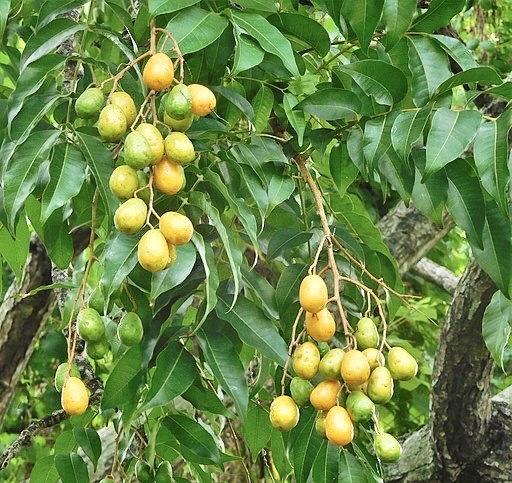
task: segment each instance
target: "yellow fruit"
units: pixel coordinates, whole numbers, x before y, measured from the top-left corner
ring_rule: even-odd
[[[302,281],[299,290],[299,301],[302,307],[306,312],[317,313],[324,309],[327,303],[328,295],[327,286],[321,277],[317,275],[307,275]]]
[[[125,165],[121,165],[114,170],[109,180],[109,186],[112,193],[117,197],[123,199],[128,199],[132,197],[134,192],[138,189],[138,179],[137,172],[129,166]]]
[[[119,91],[113,93],[110,100],[112,104],[120,108],[123,112],[126,118],[127,126],[131,126],[134,122],[136,118],[137,114],[137,110],[134,102],[131,96],[125,92]]]
[[[172,61],[165,53],[156,53],[150,57],[143,70],[143,81],[148,88],[157,91],[165,89],[171,85],[174,78],[174,66]]]
[[[131,198],[123,203],[116,211],[114,215],[114,222],[116,229],[124,233],[131,234],[137,233],[142,228],[146,222],[147,214],[147,206],[144,201],[138,198]]]
[[[385,362],[384,355],[378,349],[374,348],[367,348],[362,351],[368,361],[370,366],[370,370],[373,371],[376,367],[384,366]]]
[[[369,398],[376,404],[385,404],[391,400],[394,390],[394,385],[392,377],[389,370],[385,367],[377,367],[371,374],[368,382],[367,391],[366,391]]]
[[[54,382],[55,387],[58,392],[62,390],[65,381],[68,376],[67,371],[68,373],[69,366],[68,362],[64,362],[58,366],[55,373]],[[80,373],[77,366],[74,362],[71,367],[71,371],[69,377],[73,376],[74,377],[80,377]]]
[[[370,376],[370,366],[367,359],[363,353],[357,350],[351,350],[346,353],[341,364],[341,375],[344,381],[349,384],[359,385],[367,381]]]
[[[368,348],[377,348],[379,341],[379,334],[376,326],[372,319],[368,317],[363,317],[358,321],[357,325],[357,329],[355,333],[358,349],[361,350]]]
[[[411,354],[401,347],[392,347],[388,353],[388,361],[389,369],[393,378],[398,380],[405,381],[411,379],[416,376],[418,369],[418,364]]]
[[[125,133],[127,128],[127,123],[126,118],[122,110],[118,107],[112,104],[109,104],[102,109],[99,116],[98,125],[98,131],[102,139],[108,142],[116,142],[120,140]]]
[[[305,325],[307,332],[316,342],[325,342],[332,338],[336,330],[336,324],[334,318],[326,307],[319,312],[315,314],[314,313],[306,312]]]
[[[189,242],[193,233],[193,225],[189,218],[177,212],[166,212],[161,217],[159,223],[159,227],[168,242],[176,246],[185,244]]]
[[[328,440],[337,445],[344,446],[348,444],[353,440],[354,434],[354,429],[352,421],[346,409],[340,406],[335,406],[331,408],[327,414],[325,427]]]
[[[165,194],[172,195],[178,193],[182,188],[184,181],[183,171],[181,166],[168,159],[165,155],[154,167],[154,184],[158,190]]]
[[[171,266],[176,262],[177,257],[176,246],[168,242],[169,257],[165,268],[169,268]]]
[[[192,113],[199,116],[205,116],[212,112],[216,105],[216,100],[215,96],[211,90],[205,86],[198,84],[190,84],[188,87],[192,103]]]
[[[169,259],[169,250],[167,242],[165,238],[159,229],[150,229],[141,238],[138,245],[138,260],[141,266],[146,270],[152,272],[156,272],[165,269]]]
[[[165,152],[167,157],[176,163],[182,165],[190,163],[194,160],[195,156],[194,146],[188,137],[183,132],[173,131],[165,139]]]
[[[289,431],[297,425],[299,418],[299,410],[296,404],[290,396],[279,396],[271,402],[270,411],[270,419],[272,426],[283,432]]]
[[[304,379],[310,380],[317,374],[320,361],[320,354],[316,345],[311,342],[305,342],[295,350],[293,358],[293,369],[298,376]]]
[[[327,380],[319,383],[312,391],[310,395],[310,401],[315,409],[320,410],[327,411],[337,404],[338,400],[338,394],[340,391],[341,385],[338,380]]]
[[[69,377],[65,382],[62,390],[61,399],[61,406],[68,415],[75,416],[83,414],[87,409],[89,402],[89,397],[84,383],[78,377]]]
[[[159,162],[164,154],[164,140],[161,133],[154,125],[147,123],[141,123],[136,129],[136,131],[143,135],[146,139],[148,143],[150,148],[151,156],[150,165],[153,165]]]

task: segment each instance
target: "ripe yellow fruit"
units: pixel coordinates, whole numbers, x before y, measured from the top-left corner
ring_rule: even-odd
[[[139,185],[137,172],[129,166],[125,165],[121,165],[114,170],[109,180],[109,186],[112,193],[117,197],[121,199],[128,199],[133,197],[133,193],[137,190]]]
[[[336,445],[343,446],[348,444],[353,440],[354,434],[354,429],[352,421],[346,409],[340,406],[333,406],[327,414],[325,426],[327,439]]]
[[[289,431],[297,425],[299,418],[299,410],[297,405],[290,396],[279,396],[271,402],[270,411],[270,419],[272,426],[283,432]]]
[[[146,139],[149,145],[151,154],[151,158],[150,165],[153,165],[159,162],[164,154],[164,142],[163,137],[159,130],[153,125],[148,123],[141,123],[136,129],[136,131],[143,135]]]
[[[182,188],[184,181],[184,176],[182,167],[170,160],[164,155],[161,160],[154,166],[154,183],[157,189],[161,192],[168,195],[173,195],[179,192]]]
[[[315,314],[314,313],[306,312],[305,325],[307,332],[316,342],[326,342],[334,336],[336,329],[336,324],[334,318],[326,307],[319,312]]]
[[[176,246],[185,244],[189,242],[193,233],[193,225],[189,218],[177,212],[166,212],[161,217],[159,223],[159,227],[168,242]]]
[[[123,112],[126,118],[127,126],[131,126],[134,122],[136,118],[137,114],[137,109],[134,102],[132,98],[127,92],[118,91],[113,93],[110,100],[112,104],[120,108]]]
[[[315,409],[320,410],[327,411],[337,404],[338,400],[338,394],[340,391],[341,385],[338,380],[327,380],[319,383],[312,391],[310,395],[310,401]]]
[[[313,343],[308,341],[299,346],[294,352],[293,361],[293,369],[298,376],[304,379],[309,380],[313,378],[317,374],[320,361],[320,354],[317,346]]]
[[[384,366],[385,362],[384,355],[378,349],[374,348],[367,348],[362,351],[368,361],[370,366],[370,370],[373,371],[376,367]]]
[[[174,78],[174,66],[172,61],[165,53],[156,53],[150,57],[143,70],[143,80],[145,85],[150,89],[157,91],[165,89],[171,85]]]
[[[102,109],[99,116],[98,125],[98,132],[103,140],[110,142],[116,142],[120,140],[125,133],[127,128],[127,123],[126,118],[122,110],[118,107],[112,104],[109,104]]]
[[[69,377],[64,384],[61,395],[61,403],[62,407],[67,414],[74,416],[83,414],[87,409],[89,402],[89,397],[85,386],[81,379],[74,377]]]
[[[165,238],[159,229],[150,229],[141,238],[138,245],[138,260],[141,266],[146,270],[152,272],[156,272],[165,269],[169,259],[169,250],[167,242]]]
[[[370,366],[367,359],[363,353],[357,350],[351,350],[346,353],[341,364],[341,375],[346,384],[357,385],[363,384],[370,376]]]
[[[328,295],[327,287],[323,279],[318,275],[307,275],[302,281],[299,290],[299,301],[302,307],[306,312],[317,313],[324,309],[327,303]]]
[[[148,208],[144,201],[138,198],[131,198],[123,203],[116,211],[114,215],[114,222],[116,229],[124,233],[131,234],[137,233],[144,225],[146,221]]]
[[[216,105],[216,99],[214,93],[207,87],[200,84],[189,84],[188,87],[192,103],[192,113],[199,116],[205,116],[212,112]]]

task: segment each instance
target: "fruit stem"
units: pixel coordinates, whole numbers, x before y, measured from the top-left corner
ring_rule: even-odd
[[[115,81],[109,95],[109,101],[112,95],[116,91],[118,82],[124,75],[124,74],[136,64],[152,53],[149,51],[142,54],[138,57],[132,61],[124,68],[119,72],[115,75],[111,77],[106,79],[99,85],[99,89],[103,89],[106,83],[111,81]]]
[[[378,420],[376,415],[375,414],[372,416],[372,420],[374,424],[375,429],[378,435],[382,433],[382,431],[379,426]]]
[[[287,359],[283,368],[283,375],[281,381],[281,395],[285,395],[285,385],[287,373],[287,370],[289,366],[294,348],[296,344],[296,332],[298,324],[304,311],[302,307],[301,307],[298,312],[292,328],[292,335],[290,345],[289,344]],[[298,340],[302,336],[303,330],[297,338]]]
[[[184,77],[184,59],[178,44],[176,40],[168,30],[161,28],[155,28],[155,31],[164,34],[166,38],[165,38],[159,51],[163,52],[167,40],[171,40],[173,42],[173,46],[172,50],[176,51],[178,58],[177,62],[179,62],[180,68],[180,83],[183,83]]]
[[[330,235],[324,235],[320,241],[315,256],[313,264],[310,267],[308,271],[309,274],[316,274],[316,266],[317,266],[321,251],[326,240]]]

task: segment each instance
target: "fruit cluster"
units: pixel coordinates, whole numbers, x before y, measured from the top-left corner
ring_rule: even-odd
[[[273,426],[282,431],[289,431],[295,427],[299,419],[299,406],[312,406],[317,410],[316,429],[318,433],[336,445],[345,446],[354,439],[354,424],[360,424],[373,420],[377,434],[374,440],[374,451],[382,462],[389,463],[399,459],[401,452],[400,443],[390,434],[381,432],[377,423],[376,405],[387,404],[393,396],[394,380],[404,381],[415,377],[418,369],[417,361],[402,347],[389,347],[386,360],[383,351],[385,340],[379,347],[380,339],[378,327],[370,317],[363,317],[358,321],[355,332],[348,337],[345,349],[329,347],[327,343],[336,333],[336,323],[328,308],[328,289],[322,277],[312,273],[302,280],[299,292],[299,302],[305,314],[304,331],[311,340],[305,341],[294,350],[292,366],[296,376],[291,379],[290,388],[291,397],[284,394],[274,399],[270,407],[270,419]]]

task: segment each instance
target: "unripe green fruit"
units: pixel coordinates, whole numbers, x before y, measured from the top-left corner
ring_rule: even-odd
[[[177,120],[171,117],[165,112],[163,118],[165,124],[169,126],[173,131],[184,132],[188,130],[191,126],[194,120],[194,116],[192,113],[187,116],[182,120]]]
[[[114,223],[116,228],[123,233],[132,234],[136,233],[145,225],[147,214],[147,206],[142,199],[132,198],[123,203],[116,211],[114,217]]]
[[[128,346],[132,346],[140,343],[143,337],[143,327],[142,322],[139,316],[134,312],[128,312],[122,317],[117,329],[117,333],[119,338],[122,343]]]
[[[132,197],[134,192],[138,187],[138,179],[136,170],[127,165],[120,165],[112,173],[109,180],[109,186],[112,193],[117,197],[121,199],[128,199]]]
[[[302,406],[304,407],[310,405],[310,395],[314,387],[310,382],[301,378],[296,376],[292,380],[290,384],[290,390],[291,396],[298,406]]]
[[[126,118],[122,110],[118,107],[110,103],[109,105],[105,106],[100,113],[98,123],[98,131],[102,139],[108,142],[118,142],[126,132],[127,126]]]
[[[146,139],[150,147],[151,154],[151,158],[150,165],[154,165],[159,162],[164,154],[164,140],[161,133],[154,125],[147,123],[141,123],[136,129],[136,131],[143,135]]]
[[[357,325],[357,329],[355,333],[358,349],[362,351],[363,350],[369,348],[377,348],[379,341],[379,334],[376,326],[372,319],[365,317],[358,321]]]
[[[124,157],[126,164],[134,169],[141,169],[149,166],[152,160],[152,152],[148,141],[144,135],[136,131],[132,131],[127,136],[124,143]]]
[[[87,303],[87,307],[95,309],[99,314],[105,314],[105,300],[102,292],[100,287],[95,287],[89,296]],[[109,301],[107,308],[107,314],[113,309],[114,303],[112,297]]]
[[[75,111],[78,117],[83,118],[93,118],[97,116],[101,110],[104,101],[104,97],[103,93],[100,89],[96,88],[89,88],[84,91],[78,98],[75,104]]]
[[[88,357],[94,360],[98,360],[103,358],[107,354],[110,349],[109,343],[104,339],[96,342],[87,341],[85,345],[85,349]]]
[[[182,120],[192,113],[192,101],[188,87],[183,84],[177,84],[169,93],[165,101],[165,110],[168,116],[177,120]]]
[[[395,462],[400,458],[401,454],[401,447],[399,443],[393,436],[388,433],[382,433],[377,435],[374,441],[374,447],[376,456],[384,463],[391,463]]]
[[[173,473],[172,466],[169,461],[162,461],[158,466],[156,471],[155,478],[155,483],[167,483],[171,482],[173,477]]]
[[[346,402],[346,408],[353,422],[364,422],[370,420],[374,414],[375,410],[375,406],[372,400],[368,397],[361,391],[352,391],[348,396]]]
[[[135,467],[135,474],[138,480],[142,483],[154,483],[153,471],[150,466],[146,462],[142,460],[137,460]]]
[[[141,170],[137,170],[138,185],[138,189],[148,185],[149,181],[149,175]],[[150,192],[149,187],[142,190],[137,192],[137,198],[141,199],[147,204],[149,204],[150,196]]]
[[[394,385],[390,372],[386,367],[377,367],[372,372],[368,381],[367,392],[368,397],[376,404],[385,404],[390,401],[393,395]]]
[[[91,308],[85,308],[80,311],[77,317],[77,330],[80,337],[86,341],[96,342],[102,339],[105,333],[105,326],[103,320],[97,311]]]
[[[319,367],[319,371],[320,375],[326,379],[341,379],[341,366],[345,353],[341,348],[332,349],[324,355],[320,362]]]
[[[195,156],[194,146],[188,137],[184,133],[173,131],[165,138],[165,152],[168,158],[180,165],[188,164],[194,160]]]
[[[316,418],[315,423],[315,427],[316,431],[322,438],[326,438],[326,421],[327,411],[319,411]]]

